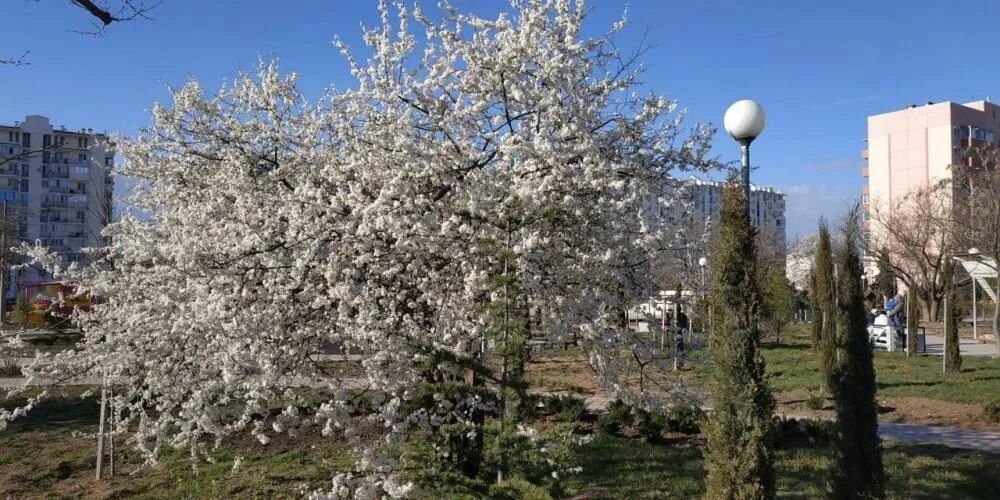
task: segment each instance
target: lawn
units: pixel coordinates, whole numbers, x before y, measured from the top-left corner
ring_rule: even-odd
[[[700,497],[704,492],[704,473],[700,448],[689,443],[681,446],[669,443],[657,445],[621,438],[598,437],[578,450],[584,471],[571,484],[579,498],[683,498]],[[1000,475],[1000,456],[983,453],[961,451],[939,446],[890,443],[883,448],[888,482],[887,497],[900,499],[995,498],[997,479]],[[825,483],[828,470],[833,462],[832,450],[805,446],[778,451],[777,464],[779,498],[818,498],[826,495]]]
[[[879,397],[918,397],[965,403],[986,403],[1000,400],[1000,362],[992,357],[964,357],[962,373],[945,375],[941,372],[941,356],[919,355],[908,357],[903,353],[890,353],[876,350],[874,358],[878,393]],[[822,385],[818,356],[811,350],[808,325],[793,325],[787,335],[783,335],[782,344],[765,344],[763,350],[766,361],[770,385],[775,392],[798,390],[818,390]]]
[[[333,473],[350,469],[354,457],[350,449],[336,440],[312,435],[272,440],[266,447],[249,438],[227,444],[213,454],[216,463],[201,463],[195,471],[185,452],[167,451],[155,467],[135,471],[140,458],[120,444],[118,460],[126,462],[115,479],[97,483],[94,479],[94,438],[86,434],[96,431],[98,405],[93,397],[81,398],[77,390],[44,402],[28,417],[0,433],[0,498],[110,498],[133,497],[158,498],[292,498],[328,484]],[[569,481],[570,491],[574,498],[695,498],[705,491],[701,437],[673,437],[655,445],[635,438],[598,437],[576,449],[583,471]],[[1000,473],[1000,456],[941,447],[888,443],[884,451],[891,498],[990,498]],[[811,498],[821,495],[832,459],[830,450],[799,443],[778,452],[778,488],[784,498]],[[243,457],[242,469],[234,474],[231,466],[237,456]]]

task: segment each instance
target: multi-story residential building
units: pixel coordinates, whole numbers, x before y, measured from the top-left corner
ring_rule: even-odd
[[[111,175],[114,153],[106,136],[88,129],[72,131],[64,127],[54,128],[46,117],[34,115],[12,125],[0,125],[0,217],[6,211],[9,220],[17,218],[17,230],[11,236],[31,242],[38,241],[60,254],[66,262],[82,262],[87,260],[82,248],[101,246],[105,240],[101,233],[112,217],[113,179]],[[7,282],[4,297],[11,301],[24,284],[45,280],[50,277],[36,268],[17,271]]]
[[[670,206],[662,205],[660,209],[666,211],[669,222],[683,222],[694,228],[704,227],[706,223],[711,223],[712,229],[717,229],[721,214],[723,189],[726,183],[700,179],[694,175],[686,179],[677,181],[675,185],[667,189],[668,194],[679,190],[681,194],[679,201]],[[750,204],[751,216],[756,227],[767,233],[782,252],[786,243],[785,194],[772,187],[760,186],[752,184]]]
[[[867,181],[861,192],[867,239],[873,237],[869,220],[874,209],[890,211],[907,194],[941,180],[953,178],[950,166],[962,161],[963,149],[973,146],[997,146],[1000,135],[1000,106],[986,100],[962,104],[947,102],[910,105],[901,110],[868,117],[867,149],[862,151],[862,159],[868,162],[862,168],[862,175]],[[873,276],[877,273],[873,255],[865,259],[866,275]]]
[[[775,243],[784,248],[786,241],[785,196],[782,192],[772,187],[751,184],[750,205],[750,212],[754,224],[759,230],[773,232],[775,239]],[[722,194],[725,184],[721,182],[703,180],[692,175],[683,185],[688,195],[688,200],[692,203],[691,210],[694,220],[701,222],[708,220],[719,221],[721,216],[721,206]]]

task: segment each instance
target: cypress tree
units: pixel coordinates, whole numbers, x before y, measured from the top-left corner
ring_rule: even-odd
[[[945,293],[945,323],[944,327],[945,349],[943,364],[943,372],[948,373],[957,373],[961,371],[962,358],[961,360],[958,331],[959,327],[959,310],[957,306],[957,294],[954,276],[954,264],[952,258],[947,258],[944,268],[944,274],[946,282]]]
[[[821,304],[818,299],[816,271],[814,267],[810,272],[809,278],[810,288],[809,294],[810,306],[811,347],[813,351],[818,351],[820,346],[822,326],[822,319]]]
[[[731,180],[724,190],[718,248],[715,257],[711,297],[714,313],[714,330],[710,340],[710,350],[713,367],[710,387],[714,409],[709,424],[705,460],[707,472],[706,498],[719,499],[774,498],[775,492],[773,438],[774,429],[773,416],[775,402],[764,380],[765,363],[759,349],[761,296],[755,246],[755,231],[747,213],[742,188]]]
[[[906,349],[908,357],[917,353],[917,334],[920,318],[920,310],[916,298],[913,294],[908,293],[906,301],[906,322],[907,320],[906,329],[907,335],[906,340],[907,344]]]
[[[875,377],[872,348],[868,338],[862,284],[858,278],[862,271],[858,249],[858,212],[856,206],[849,214],[842,231],[844,242],[839,246],[836,257],[837,269],[834,309],[836,318],[832,336],[828,383],[836,408],[836,463],[833,470],[832,487],[833,498],[884,498],[884,475],[878,430]]]
[[[815,277],[815,299],[818,305],[816,316],[819,322],[818,328],[819,352],[822,372],[825,377],[829,376],[833,353],[834,307],[835,300],[833,295],[835,290],[833,252],[830,234],[826,221],[821,219],[819,225],[819,232],[813,270]]]

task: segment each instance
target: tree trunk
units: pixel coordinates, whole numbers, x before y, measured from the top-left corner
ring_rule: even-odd
[[[1000,356],[1000,301],[996,301],[992,321],[993,336],[996,347],[997,355]]]

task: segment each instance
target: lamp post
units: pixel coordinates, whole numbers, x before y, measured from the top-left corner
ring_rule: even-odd
[[[701,271],[701,281],[702,307],[705,307],[705,269],[708,263],[708,259],[703,256],[698,261]],[[703,320],[702,325],[702,332],[705,333],[706,329],[706,324],[707,322]],[[707,310],[706,312],[710,316]]]
[[[766,119],[764,109],[756,102],[752,100],[741,100],[732,104],[727,110],[724,116],[724,126],[727,132],[741,145],[742,155],[742,177],[748,217],[750,216],[750,169],[749,150],[751,142],[758,137],[764,128]]]
[[[975,276],[970,276],[972,284],[972,313],[973,339],[978,340],[978,324],[977,305],[976,280]],[[978,248],[973,247],[968,250],[969,255],[974,257],[978,256],[979,252]],[[978,261],[977,266],[978,268]]]

